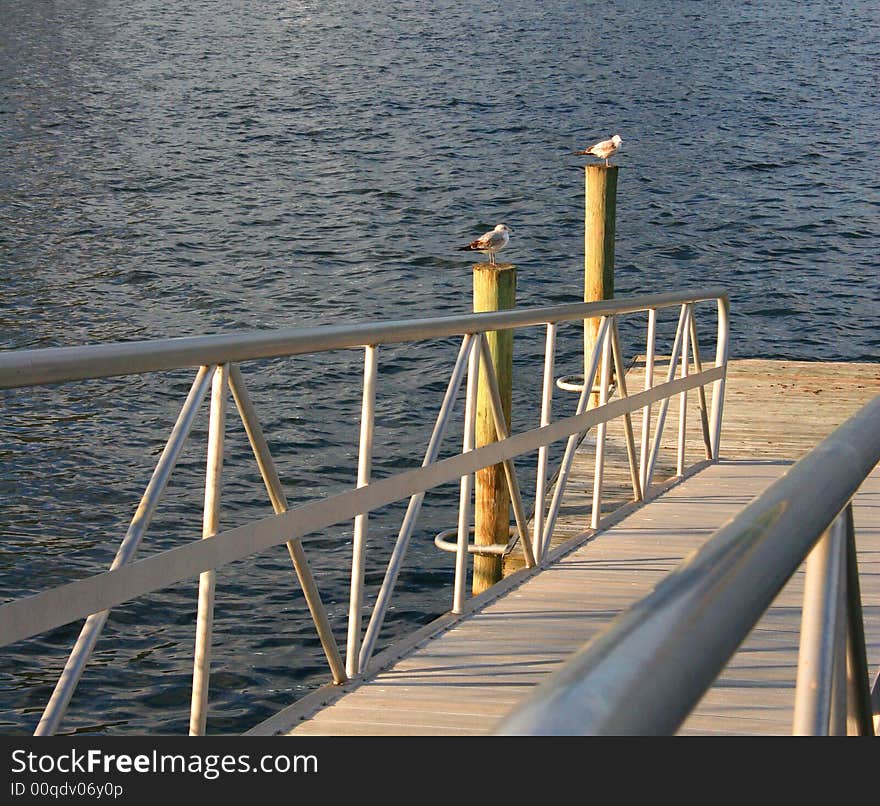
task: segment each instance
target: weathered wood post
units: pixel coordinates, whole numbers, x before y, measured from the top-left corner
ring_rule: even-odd
[[[614,295],[614,269],[617,181],[618,167],[590,164],[585,166],[585,271],[584,302],[590,302],[612,299]],[[585,373],[596,342],[600,319],[585,320],[584,346]],[[598,391],[591,395],[590,406],[598,406]],[[591,379],[584,379],[585,383],[592,383],[594,388],[598,385],[598,377]]]
[[[475,481],[475,545],[506,544],[509,538],[510,516],[510,497],[503,465],[499,464],[477,471]],[[509,309],[515,306],[516,284],[516,266],[505,263],[491,264],[487,262],[473,265],[474,312],[479,312]],[[513,356],[513,329],[486,333],[486,338],[498,381],[505,418],[509,430],[511,419]],[[477,402],[475,447],[479,448],[496,440],[486,369],[481,361]],[[502,579],[503,558],[499,555],[476,555],[474,561],[472,592],[476,595]]]

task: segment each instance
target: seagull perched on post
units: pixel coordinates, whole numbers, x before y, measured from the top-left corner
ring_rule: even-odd
[[[615,153],[622,143],[622,138],[616,133],[611,139],[602,141],[595,144],[586,150],[573,152],[576,155],[590,155],[605,160],[605,165],[610,166],[609,157]]]
[[[461,251],[476,251],[489,255],[489,263],[494,265],[496,263],[495,254],[502,249],[509,243],[510,235],[513,232],[506,224],[500,223],[495,226],[493,230],[489,231],[467,245],[457,248]]]

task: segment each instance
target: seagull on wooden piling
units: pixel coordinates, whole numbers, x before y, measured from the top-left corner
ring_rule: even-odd
[[[590,155],[605,160],[605,165],[610,166],[609,156],[615,153],[622,143],[622,138],[616,133],[611,139],[605,140],[597,143],[585,150],[581,151],[575,151],[574,155]]]
[[[496,263],[495,254],[502,249],[509,243],[510,235],[513,231],[506,224],[500,223],[495,226],[493,230],[485,233],[481,236],[467,245],[458,247],[458,251],[476,251],[489,255],[489,263],[494,265]]]

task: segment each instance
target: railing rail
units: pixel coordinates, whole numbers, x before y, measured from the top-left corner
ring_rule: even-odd
[[[619,617],[538,688],[496,728],[498,735],[667,735],[675,733],[789,579],[808,555],[793,729],[794,734],[845,733],[848,719],[851,733],[873,734],[869,684],[859,591],[851,500],[880,458],[880,396],[839,427],[668,576],[652,592]]]
[[[598,526],[602,491],[604,423],[623,416],[635,500],[649,492],[669,400],[676,395],[684,408],[688,390],[699,390],[701,421],[708,457],[717,459],[728,349],[728,297],[722,289],[662,295],[398,322],[240,333],[156,341],[0,353],[0,389],[198,367],[196,380],[113,566],[107,571],[0,605],[0,646],[83,618],[87,621],[36,731],[39,735],[55,733],[112,607],[195,576],[200,576],[190,733],[203,735],[206,725],[216,568],[279,544],[286,544],[336,684],[362,672],[369,664],[426,491],[455,479],[462,482],[452,612],[462,609],[468,555],[475,549],[468,542],[473,473],[486,466],[504,464],[516,523],[512,544],[519,542],[527,566],[535,566],[547,551],[577,442],[591,427],[598,426],[592,526]],[[356,348],[364,349],[364,379],[356,488],[290,509],[238,361]],[[379,345],[463,336],[422,466],[378,480],[370,478]],[[191,426],[194,412],[211,387],[211,411],[202,539],[137,560],[133,558]],[[484,334],[490,331],[546,325],[541,426],[516,434],[508,434]],[[276,515],[223,531],[218,530],[227,391],[232,394]],[[354,518],[354,542],[345,664],[335,640],[300,538]],[[600,332],[586,377],[593,377],[601,364],[600,406],[588,409],[589,389],[583,388],[574,415],[551,421],[550,407],[557,327],[592,317],[601,318]],[[616,320],[623,315],[647,311],[649,322],[646,350],[654,358],[657,310],[679,306],[681,310],[665,383],[647,382],[644,391],[628,395]],[[409,498],[409,504],[365,632],[360,619],[364,600],[364,563],[369,511]],[[480,363],[485,363],[498,442],[476,449],[471,425]],[[693,305],[706,301],[718,303],[715,365],[704,370],[700,363]],[[535,531],[530,538],[514,460],[528,452],[539,452]],[[468,376],[463,449],[458,455],[439,460],[439,452],[464,376]],[[660,402],[651,455],[637,456],[631,414],[640,410],[647,430],[652,404]],[[568,439],[550,508],[544,509],[549,444]],[[680,418],[678,440],[678,473],[683,471],[686,420]],[[704,387],[713,385],[711,419],[707,409]],[[610,388],[612,363],[617,377],[615,389]]]
[[[617,315],[715,299],[728,300],[727,291],[721,288],[707,288],[691,293],[677,292],[616,299],[597,303],[575,303],[555,306],[513,309],[508,311],[339,326],[293,328],[94,345],[0,352],[0,388],[41,385],[69,381],[112,377],[258,359],[283,357],[374,345],[396,344],[473,333],[579,320],[606,315]]]

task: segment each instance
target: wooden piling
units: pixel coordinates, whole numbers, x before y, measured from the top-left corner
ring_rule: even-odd
[[[509,538],[510,520],[510,496],[502,463],[477,471],[475,481],[475,545],[507,544]],[[516,282],[516,266],[505,263],[490,264],[486,262],[473,265],[474,312],[479,312],[509,309],[515,306]],[[513,353],[513,329],[485,334],[498,381],[506,423],[510,428],[511,419]],[[485,367],[481,362],[477,404],[475,444],[478,448],[497,440]],[[472,588],[474,596],[502,579],[503,558],[499,555],[475,555]]]
[[[585,271],[584,302],[590,302],[612,299],[614,295],[614,272],[617,178],[618,167],[590,164],[585,167]],[[596,341],[600,319],[585,320],[584,343],[584,363],[586,372]],[[591,395],[591,406],[598,405],[598,391]],[[589,380],[595,388],[598,384],[598,377]]]

